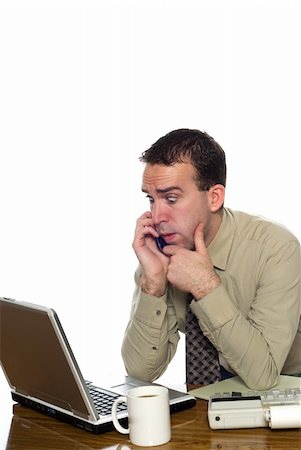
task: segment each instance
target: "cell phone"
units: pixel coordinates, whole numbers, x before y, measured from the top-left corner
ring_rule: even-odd
[[[163,252],[164,245],[165,247],[167,244],[163,238],[164,237],[160,236],[156,238],[155,238],[158,249],[162,252]]]

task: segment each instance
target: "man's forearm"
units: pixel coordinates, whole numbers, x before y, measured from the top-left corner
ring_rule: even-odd
[[[275,338],[272,325],[270,326],[266,323],[264,328],[261,330],[259,325],[248,318],[244,317],[229,297],[227,292],[222,285],[205,299],[195,302],[191,305],[192,309],[199,319],[200,325],[203,331],[212,342],[229,365],[243,380],[251,389],[267,389],[271,387],[276,383],[285,358],[285,350],[289,351],[291,340],[289,333],[285,332],[289,324],[283,327],[283,338],[280,338],[281,332],[281,328],[279,328],[279,337]],[[292,336],[295,332],[291,330]],[[280,342],[275,342],[278,338]]]
[[[179,338],[175,321],[175,315],[172,307],[168,306],[164,296],[159,298],[151,296],[141,293],[137,300],[124,336],[122,347],[122,355],[126,369],[129,375],[146,381],[152,381],[158,378],[166,369],[176,350],[177,344]]]

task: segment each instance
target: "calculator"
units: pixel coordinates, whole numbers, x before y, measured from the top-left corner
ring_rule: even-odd
[[[209,397],[208,408],[208,419],[210,428],[215,429],[254,428],[259,427],[282,428],[301,428],[301,392],[299,388],[294,389],[259,391],[251,391],[244,393],[234,392],[217,393]]]

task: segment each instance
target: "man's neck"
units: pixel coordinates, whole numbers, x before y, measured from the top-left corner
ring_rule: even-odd
[[[206,247],[208,247],[215,237],[221,225],[223,217],[224,212],[224,208],[222,207],[219,211],[214,214],[210,223],[209,231],[205,237],[205,243]]]

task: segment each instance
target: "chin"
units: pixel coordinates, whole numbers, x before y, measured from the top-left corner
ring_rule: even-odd
[[[195,250],[195,244],[193,243],[194,244],[188,243],[183,243],[185,242],[178,244],[179,246],[188,250]]]
[[[189,244],[185,247],[189,250],[190,250],[194,251],[195,249],[195,244],[193,241],[192,243],[187,243]]]

